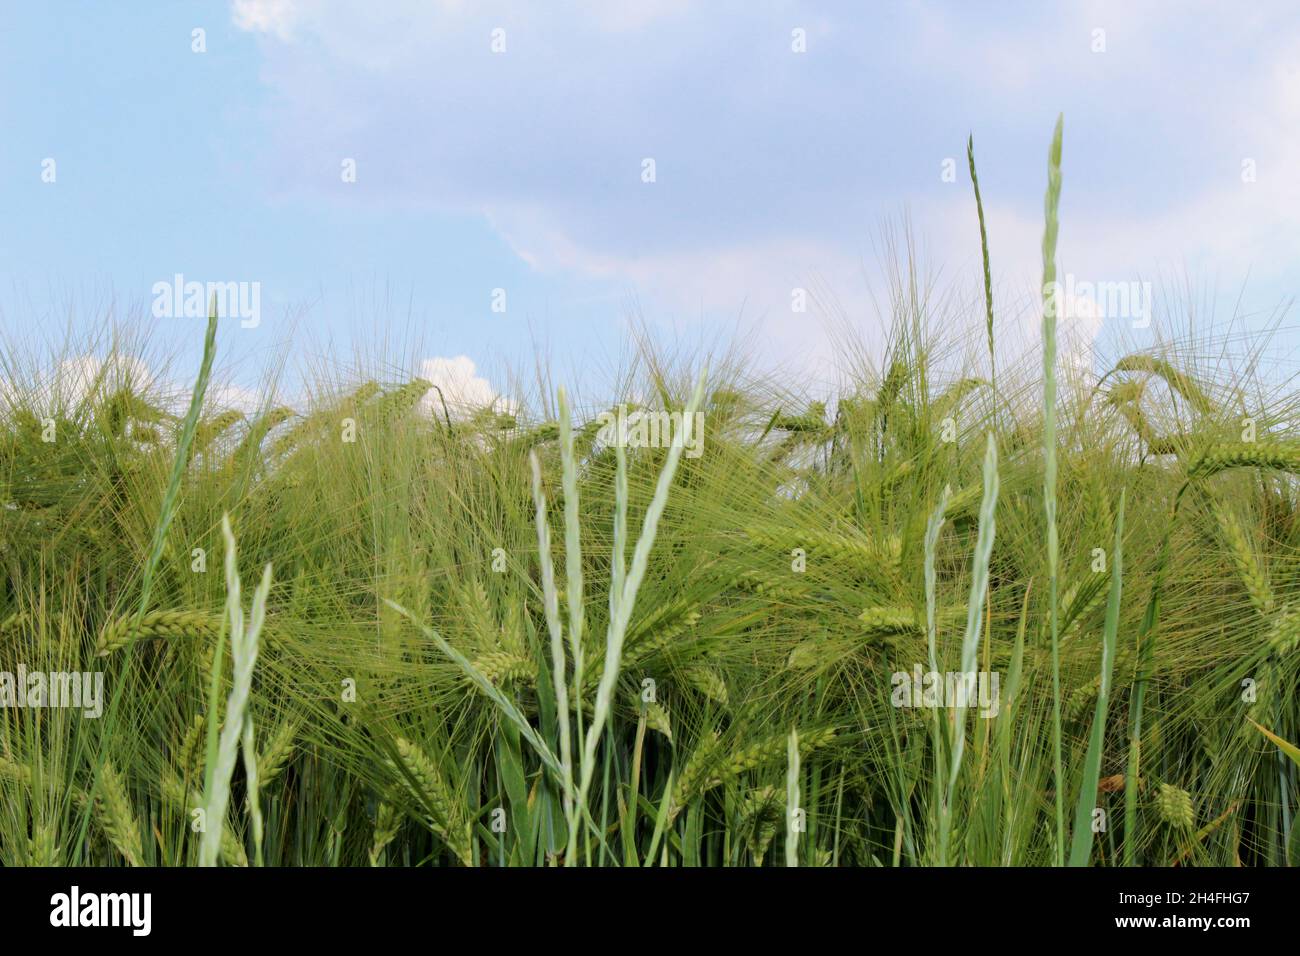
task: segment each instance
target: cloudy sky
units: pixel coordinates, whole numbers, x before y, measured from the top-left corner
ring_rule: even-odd
[[[1084,283],[1151,281],[1157,292],[1193,289],[1206,323],[1240,314],[1262,325],[1300,289],[1300,19],[1291,3],[823,3],[663,0],[502,3],[447,0],[235,0],[231,2],[6,4],[0,33],[0,341],[58,341],[70,323],[84,333],[133,315],[155,342],[185,358],[199,343],[202,319],[150,315],[157,281],[259,282],[260,324],[223,323],[225,356],[360,354],[390,359],[394,372],[456,375],[474,395],[505,389],[505,368],[540,348],[562,369],[609,365],[636,317],[667,340],[743,338],[762,360],[817,371],[834,355],[828,326],[843,320],[868,342],[881,335],[882,262],[905,221],[938,288],[955,290],[953,326],[978,322],[978,234],[963,150],[974,132],[1003,323],[1032,329],[1047,145],[1058,111],[1066,115],[1060,268]],[[1080,320],[1086,338],[1143,340],[1127,318],[1093,314]],[[791,311],[795,288],[814,290],[807,313]]]

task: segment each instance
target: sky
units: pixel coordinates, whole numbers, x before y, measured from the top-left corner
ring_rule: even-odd
[[[157,292],[159,282],[234,283],[257,298],[256,322],[233,309],[218,337],[236,397],[252,391],[261,366],[359,355],[386,360],[393,380],[425,373],[478,401],[510,390],[508,371],[541,353],[564,377],[611,369],[637,327],[668,343],[742,341],[758,361],[819,381],[831,376],[843,328],[872,345],[885,336],[890,255],[910,233],[924,273],[957,304],[935,320],[959,337],[982,323],[979,235],[964,146],[973,133],[987,218],[997,309],[1008,338],[1036,333],[1046,151],[1058,113],[1065,117],[1059,268],[1074,284],[1070,321],[1083,346],[1154,341],[1134,309],[1091,293],[1103,288],[1150,289],[1175,321],[1276,323],[1300,287],[1300,20],[1293,3],[769,2],[671,0],[535,2],[271,0],[0,3],[0,347],[58,346],[69,333],[101,342],[112,323],[128,323],[174,359],[177,377],[196,362],[204,322]],[[1280,320],[1283,344],[1300,342],[1289,319]]]

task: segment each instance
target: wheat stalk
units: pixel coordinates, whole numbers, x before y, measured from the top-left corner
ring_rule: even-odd
[[[28,840],[26,861],[28,866],[46,868],[58,866],[61,858],[61,849],[57,844],[57,831],[53,822],[34,825],[32,837]]]
[[[160,787],[164,802],[180,812],[182,816],[192,820],[192,812],[203,807],[203,796],[195,789],[187,790],[180,776],[170,770],[164,770],[160,783]],[[219,842],[219,856],[222,862],[229,866],[247,867],[249,862],[245,848],[227,821],[222,821]],[[205,819],[204,829],[211,823]]]
[[[864,630],[869,633],[899,634],[904,633],[922,633],[923,626],[916,612],[909,608],[885,606],[874,606],[864,609],[857,617],[862,622]]]
[[[1300,605],[1294,606],[1288,605],[1274,614],[1268,633],[1268,645],[1272,654],[1279,659],[1295,651],[1300,645]]]
[[[425,817],[430,826],[443,840],[461,863],[467,866],[473,866],[473,854],[469,828],[462,821],[454,795],[434,763],[422,749],[404,738],[399,737],[394,740],[398,763],[389,760],[389,766],[404,783],[420,805],[433,811]]]
[[[380,866],[385,848],[395,839],[400,829],[402,821],[402,815],[393,805],[380,800],[377,809],[371,848],[368,853],[369,862],[372,867]]]
[[[1049,611],[1052,660],[1053,704],[1053,764],[1055,787],[1056,859],[1058,867],[1065,862],[1065,825],[1062,753],[1060,670],[1059,656],[1058,585],[1059,544],[1057,522],[1057,390],[1056,363],[1057,348],[1056,250],[1059,227],[1058,211],[1061,192],[1061,168],[1063,117],[1058,117],[1048,157],[1048,184],[1045,197],[1045,225],[1042,243],[1043,293],[1043,397],[1044,505],[1047,530],[1047,558],[1049,582]]]
[[[1171,784],[1161,782],[1155,796],[1155,806],[1161,818],[1172,827],[1189,830],[1194,827],[1195,820],[1192,799],[1188,792]]]
[[[608,718],[615,685],[619,675],[624,641],[637,595],[648,566],[649,557],[684,447],[684,435],[679,433],[672,442],[659,475],[653,496],[643,518],[642,528],[625,575],[615,575],[622,587],[616,589],[616,599],[611,604],[611,618],[606,637],[605,657],[590,725],[583,744],[581,771],[576,803],[584,808],[597,765],[596,752]],[[625,453],[621,445],[615,449],[620,476],[616,478],[616,497],[620,502],[617,506],[621,513],[626,514]],[[701,373],[683,416],[683,421],[690,421],[702,402],[706,373]],[[623,544],[621,538],[615,542],[621,568],[621,551]]]
[[[1168,361],[1146,354],[1135,353],[1123,358],[1116,364],[1114,371],[1141,372],[1160,377],[1169,387],[1180,395],[1201,415],[1211,415],[1216,408],[1210,399],[1191,377],[1179,371]]]
[[[198,779],[202,772],[205,755],[204,749],[206,744],[206,717],[202,714],[196,714],[186,732],[177,751],[177,761],[179,772],[185,780],[193,781]]]
[[[715,731],[709,731],[698,741],[690,756],[676,774],[669,805],[668,822],[670,823],[693,798],[705,790],[711,764],[719,746],[719,734]]]
[[[761,867],[767,851],[776,834],[778,821],[784,810],[783,798],[773,786],[766,786],[752,791],[742,799],[740,814],[742,825],[746,832],[746,841],[754,860],[754,865]]]
[[[763,597],[783,600],[790,602],[797,601],[806,595],[811,586],[801,581],[786,581],[757,570],[745,572],[738,576],[734,582],[737,587]]]
[[[786,553],[791,549],[800,547],[814,553],[820,553],[840,563],[859,565],[869,569],[879,569],[891,573],[897,573],[902,541],[895,535],[876,541],[861,533],[849,534],[817,529],[784,529],[767,526],[754,526],[746,529],[746,534],[757,544],[781,550]]]
[[[703,665],[695,665],[681,669],[681,678],[693,688],[711,700],[725,707],[729,701],[729,691],[725,680],[721,673],[715,668]]]
[[[494,684],[500,685],[515,681],[532,685],[536,679],[536,665],[530,660],[522,656],[503,651],[491,651],[474,659],[473,666]]]
[[[792,727],[787,742],[786,834],[785,846],[787,867],[798,867],[799,829],[795,826],[796,814],[799,810],[801,799],[800,776],[800,754],[797,730]]]
[[[549,633],[552,668],[552,689],[556,700],[559,743],[559,763],[563,807],[570,836],[570,845],[565,857],[566,865],[576,865],[576,860],[572,848],[577,826],[577,808],[572,755],[572,732],[569,720],[569,702],[567,668],[552,557],[550,533],[546,512],[546,500],[542,487],[540,464],[535,451],[530,451],[531,488],[535,509],[535,526],[538,542],[538,553],[543,589],[543,607]],[[575,687],[575,696],[581,696],[582,687]]]
[[[140,831],[124,785],[111,760],[105,760],[101,768],[99,787],[95,803],[96,816],[101,829],[109,840],[130,865],[136,867],[142,866],[143,853],[141,848]]]
[[[219,625],[211,616],[201,612],[177,609],[148,612],[138,618],[132,614],[116,618],[103,628],[96,645],[95,656],[104,657],[136,640],[164,639],[193,637],[211,638],[216,636]]]
[[[645,705],[646,725],[660,734],[670,741],[674,740],[669,712],[664,706],[656,702],[650,702]]]
[[[1213,507],[1214,516],[1229,547],[1229,554],[1255,609],[1261,616],[1268,617],[1272,612],[1275,600],[1267,575],[1262,566],[1255,548],[1244,526],[1230,509],[1215,501]]]
[[[984,492],[980,513],[975,553],[972,558],[971,584],[966,628],[961,647],[960,671],[971,675],[976,671],[978,648],[983,626],[985,599],[988,588],[990,559],[995,536],[995,512],[999,491],[996,444],[991,433],[987,436],[983,470]],[[939,856],[941,866],[948,865],[948,846],[951,830],[951,814],[965,746],[966,734],[965,726],[966,704],[963,697],[954,709],[954,730],[944,797],[940,809]]]
[[[1242,467],[1256,467],[1300,474],[1300,446],[1275,442],[1238,442],[1217,444],[1207,447],[1192,461],[1187,470],[1188,480],[1203,479],[1227,470]]]
[[[256,803],[256,762],[252,748],[252,719],[249,707],[253,670],[256,662],[271,582],[271,566],[267,564],[254,595],[250,616],[246,625],[241,600],[241,591],[236,559],[236,546],[228,515],[223,515],[222,531],[226,546],[225,569],[232,662],[232,687],[226,703],[225,720],[213,758],[210,741],[204,797],[205,816],[210,821],[225,820],[235,762],[242,744],[246,772],[250,777],[250,805],[253,812],[255,842],[260,851],[260,815]],[[215,866],[220,846],[221,827],[207,826],[200,844],[200,866]],[[210,712],[215,715],[214,700]]]
[[[292,719],[287,719],[281,723],[271,735],[266,745],[256,759],[257,776],[261,786],[266,787],[277,779],[283,770],[294,750],[296,737],[300,729],[300,723]]]
[[[788,737],[784,735],[770,737],[732,752],[721,759],[717,758],[717,736],[704,737],[678,777],[672,805],[679,812],[690,800],[748,772],[772,764],[787,754]],[[802,752],[810,752],[828,745],[835,739],[835,731],[829,727],[809,732],[799,739]]]
[[[434,386],[432,382],[421,378],[416,378],[394,391],[387,393],[379,400],[377,414],[382,421],[402,418],[415,408],[424,397]]]
[[[215,416],[201,421],[197,427],[193,447],[191,453],[191,459],[205,453],[220,437],[244,419],[244,415],[240,412],[233,410],[228,410]]]

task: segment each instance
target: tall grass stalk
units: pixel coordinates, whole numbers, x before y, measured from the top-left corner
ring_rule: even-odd
[[[544,614],[550,638],[553,689],[556,701],[559,736],[559,763],[561,772],[562,800],[568,825],[569,842],[566,865],[576,864],[575,844],[577,829],[576,805],[566,663],[562,630],[558,604],[558,590],[555,583],[545,494],[542,489],[540,464],[535,452],[530,452],[529,459],[531,472],[539,562],[542,576]],[[580,695],[581,687],[575,683],[575,688]]]
[[[786,827],[785,850],[787,867],[797,867],[799,863],[799,837],[801,826],[801,814],[800,759],[797,728],[792,728],[788,737],[786,787]]]
[[[264,625],[272,571],[270,563],[265,566],[261,580],[254,594],[249,619],[245,622],[237,560],[235,540],[227,514],[222,521],[222,533],[226,549],[224,565],[232,663],[232,687],[226,703],[224,724],[215,754],[209,751],[208,762],[213,769],[204,794],[204,828],[200,846],[200,866],[214,866],[217,862],[230,794],[230,786],[240,745],[243,739],[245,761],[253,764],[250,799],[256,807],[256,757],[251,745],[253,730],[249,705],[254,667],[258,656],[260,635]],[[261,846],[260,809],[255,819],[257,842]],[[217,705],[214,699],[210,704],[214,711]]]
[[[926,610],[926,634],[929,671],[936,674],[940,672],[937,647],[937,618],[936,609],[938,540],[945,521],[945,513],[951,494],[951,488],[945,484],[938,503],[928,519],[924,541],[923,564]],[[946,721],[938,708],[932,708],[930,712],[931,749],[937,766],[944,765],[946,756],[949,752]],[[934,783],[937,798],[942,809],[944,805],[944,796],[938,793],[940,775],[936,772]]]
[[[637,594],[647,569],[650,553],[684,447],[685,435],[679,431],[673,437],[651,501],[647,509],[620,594],[615,616],[611,619],[607,635],[604,665],[597,689],[591,725],[587,733],[577,800],[584,807],[596,766],[596,749],[608,718],[615,684],[618,678],[624,641]],[[682,418],[682,432],[686,429],[702,403],[706,373],[702,371]]]
[[[562,484],[564,496],[565,567],[569,624],[569,639],[574,669],[574,686],[580,689],[584,686],[585,656],[583,643],[585,614],[579,510],[578,468],[574,446],[570,411],[565,390],[562,386],[558,391],[559,417],[559,435],[561,452]],[[580,691],[574,699],[579,741],[583,740],[582,719],[582,701]]]
[[[995,397],[997,393],[996,386],[996,372],[992,286],[989,247],[984,214],[973,149],[973,133],[968,138],[968,165],[976,203],[982,258],[986,316],[986,335],[990,366],[990,381]]]
[[[1063,116],[1058,116],[1048,157],[1048,183],[1045,198],[1045,227],[1042,245],[1043,282],[1043,410],[1044,502],[1046,522],[1053,699],[1053,763],[1054,767],[1057,865],[1063,865],[1065,858],[1065,821],[1064,810],[1058,597],[1057,458],[1057,388],[1056,367],[1057,343],[1056,249],[1059,226]]]
[[[989,567],[995,535],[995,514],[999,489],[997,445],[991,432],[987,437],[983,471],[983,494],[980,511],[976,546],[972,561],[971,583],[965,631],[961,647],[960,668],[963,675],[974,675],[978,661],[978,651],[984,616],[984,606],[989,580]],[[952,811],[965,748],[966,726],[966,700],[959,694],[954,710],[953,744],[944,797],[941,808],[939,843],[939,861],[941,866],[948,866],[952,823]]]

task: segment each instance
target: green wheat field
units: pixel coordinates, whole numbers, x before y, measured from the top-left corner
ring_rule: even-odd
[[[846,377],[831,402],[815,401],[727,359],[642,350],[619,395],[572,406],[560,388],[506,411],[445,412],[430,382],[320,375],[309,404],[244,414],[219,408],[209,393],[217,317],[185,404],[153,393],[119,360],[75,398],[50,392],[47,367],[7,357],[0,415],[0,672],[103,673],[102,714],[21,702],[29,687],[11,682],[0,715],[0,862],[6,865],[175,866],[1281,866],[1300,863],[1297,799],[1300,728],[1300,396],[1293,384],[1223,372],[1217,355],[1188,341],[1129,355],[1084,386],[1061,371],[1054,295],[1043,297],[1041,366],[999,365],[992,291],[981,304],[980,369],[954,376],[915,289],[901,282],[886,353]],[[704,419],[701,444],[610,442],[600,414],[634,397],[651,409]],[[1043,288],[1055,282],[1062,149],[1059,123],[1047,156]],[[946,694],[950,674],[980,675],[979,695]]]

